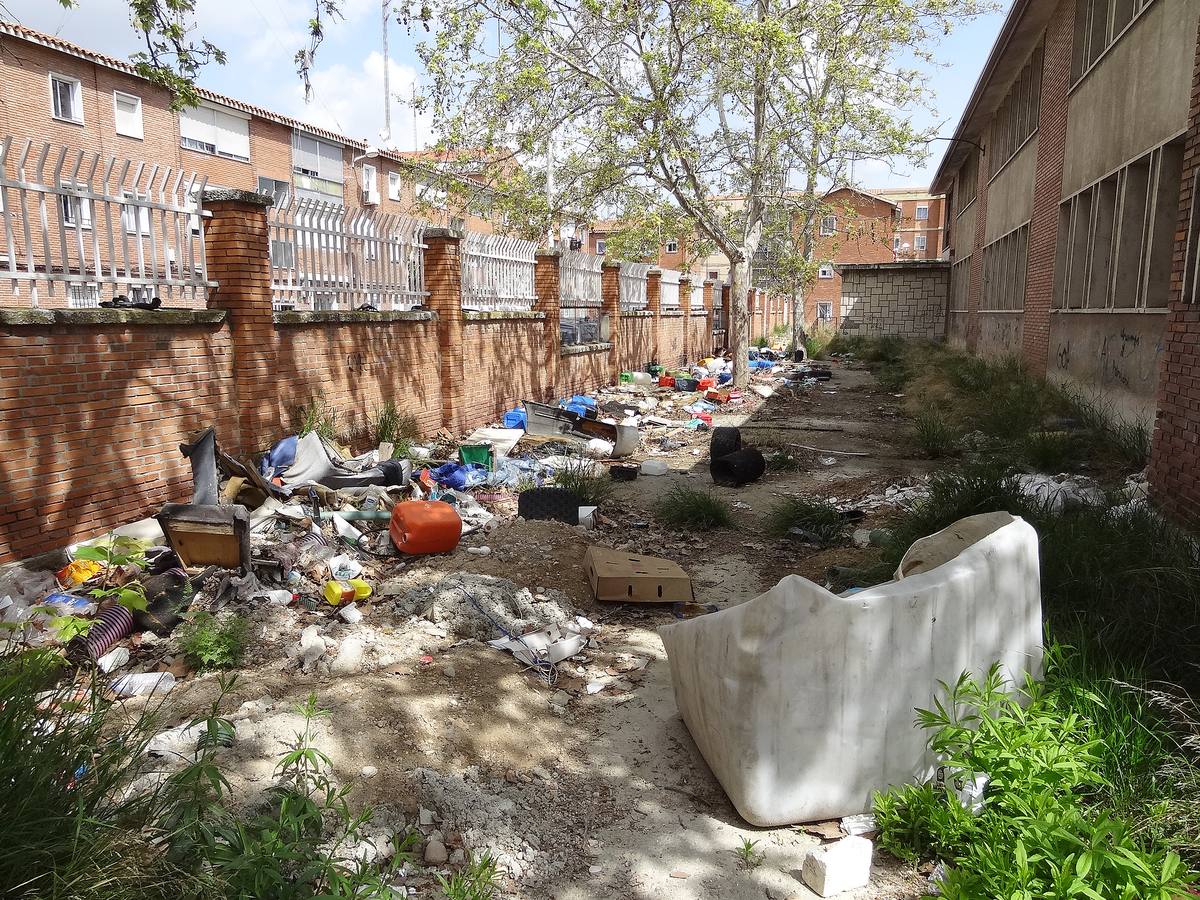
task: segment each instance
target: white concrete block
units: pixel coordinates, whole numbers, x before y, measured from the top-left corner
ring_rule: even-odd
[[[865,886],[869,883],[872,859],[873,846],[871,840],[858,836],[850,836],[831,844],[815,848],[806,855],[802,869],[803,878],[807,886],[821,897],[831,897],[846,891]]]

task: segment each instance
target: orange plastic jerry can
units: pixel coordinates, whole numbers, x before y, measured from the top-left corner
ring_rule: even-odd
[[[391,539],[397,550],[413,555],[448,552],[455,549],[461,536],[462,522],[455,508],[442,501],[414,501],[399,502],[393,507],[389,530]]]

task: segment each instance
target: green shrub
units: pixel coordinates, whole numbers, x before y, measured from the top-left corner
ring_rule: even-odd
[[[374,444],[391,443],[396,447],[392,458],[403,458],[407,455],[412,444],[420,435],[415,416],[400,413],[394,403],[389,400],[380,406],[376,411],[372,425]]]
[[[832,348],[837,336],[836,329],[832,327],[817,325],[807,334],[804,345],[807,358],[814,360],[824,360]]]
[[[918,710],[918,724],[931,732],[930,750],[945,763],[947,784],[985,772],[991,779],[982,813],[977,817],[965,812],[948,787],[907,786],[876,797],[876,813],[883,848],[908,859],[938,857],[950,864],[940,894],[949,900],[1009,897],[1159,898],[1165,900],[1180,896],[1193,881],[1177,853],[1137,835],[1131,823],[1104,807],[1102,800],[1109,786],[1103,766],[1103,750],[1093,722],[1077,712],[1054,688],[1027,681],[1018,696],[1008,693],[995,666],[981,683],[964,675],[931,710]]]
[[[1076,435],[1069,432],[1038,429],[1029,432],[1021,441],[1018,450],[1019,458],[1028,466],[1036,471],[1053,474],[1070,470],[1080,457],[1080,442]]]
[[[154,844],[162,832],[158,821],[169,800],[165,787],[149,787],[144,793],[130,794],[124,789],[137,775],[148,742],[157,730],[150,714],[123,715],[105,700],[98,683],[69,680],[62,658],[50,650],[10,650],[0,653],[0,782],[4,787],[5,840],[0,843],[0,896],[14,900],[166,900],[208,896],[208,878],[165,857]]]
[[[496,896],[500,888],[499,872],[497,863],[489,854],[485,853],[477,858],[471,858],[461,870],[452,874],[447,878],[440,874],[436,875],[443,897],[447,900],[490,900]]]
[[[595,465],[590,459],[567,460],[565,465],[557,470],[554,477],[555,485],[571,490],[578,496],[581,505],[600,506],[610,498],[614,489],[614,485],[611,478],[605,470]]]
[[[293,410],[293,424],[298,435],[302,437],[311,432],[315,432],[327,440],[333,441],[337,439],[337,427],[338,414],[336,408],[328,405],[324,400],[313,396],[306,405]]]
[[[769,534],[778,537],[789,537],[793,529],[798,529],[821,543],[831,543],[843,537],[848,528],[848,523],[837,508],[823,499],[806,496],[796,497],[784,497],[777,501],[767,513],[766,527]]]
[[[770,346],[770,342],[768,336],[761,336],[753,342],[753,346],[762,349]]]
[[[240,664],[244,656],[248,622],[240,616],[230,616],[221,620],[207,612],[199,612],[177,628],[177,641],[189,664],[201,671],[232,668]]]
[[[726,501],[706,491],[676,483],[660,499],[655,506],[655,514],[662,521],[673,526],[704,530],[732,525],[732,509]]]
[[[950,454],[955,448],[958,437],[958,430],[935,408],[926,408],[914,417],[914,432],[917,444],[930,459],[938,459]]]

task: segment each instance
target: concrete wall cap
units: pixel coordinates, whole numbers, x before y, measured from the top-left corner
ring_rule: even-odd
[[[0,310],[0,326],[15,327],[106,325],[116,324],[142,326],[155,326],[174,325],[181,326],[218,323],[224,321],[228,312],[224,309],[168,309],[148,310],[93,308],[71,309],[25,309],[9,308]]]
[[[423,238],[437,238],[458,240],[462,240],[464,236],[464,230],[447,227],[431,227],[423,230]]]
[[[222,189],[205,190],[203,197],[204,205],[219,202],[233,202],[261,206],[265,208],[274,206],[274,198],[268,195],[246,190]]]

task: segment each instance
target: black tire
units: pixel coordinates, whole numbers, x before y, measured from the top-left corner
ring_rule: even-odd
[[[518,515],[528,520],[555,520],[573,525],[578,523],[578,509],[581,504],[577,495],[569,489],[557,487],[542,487],[524,491],[518,495]]]
[[[739,429],[735,427],[715,427],[710,442],[710,458],[714,460],[742,449],[742,437]]]
[[[710,474],[715,484],[728,487],[738,487],[756,480],[764,475],[766,464],[762,453],[755,448],[748,447],[710,461]]]

